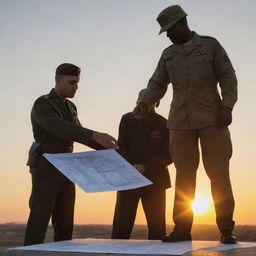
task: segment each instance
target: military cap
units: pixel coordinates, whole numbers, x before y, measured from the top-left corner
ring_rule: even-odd
[[[166,31],[171,28],[174,24],[184,17],[188,16],[187,15],[187,13],[178,5],[172,5],[163,10],[158,16],[156,20],[157,20],[161,27],[159,34],[160,34],[165,31]]]
[[[62,63],[64,64],[60,64],[56,69],[56,75],[64,75],[75,76],[79,76],[80,74],[80,70],[81,72],[80,68],[73,64],[67,63]]]

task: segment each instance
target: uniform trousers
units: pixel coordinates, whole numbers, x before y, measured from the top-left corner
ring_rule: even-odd
[[[52,217],[52,223],[54,231],[54,241],[68,240],[72,239],[75,197],[75,185],[69,180],[63,176],[61,179],[54,179],[50,177],[40,176],[32,174],[32,192],[29,201],[30,213],[26,229],[24,245],[29,245],[43,243],[50,218]]]
[[[136,189],[121,191],[117,191],[117,196],[112,232],[112,239],[129,239],[133,228],[136,215],[137,208],[140,198],[142,203],[143,208],[146,218],[148,229],[148,239],[153,240],[158,240],[162,238],[165,233],[165,189],[150,185],[151,186]]]
[[[176,183],[174,204],[173,217],[175,225],[174,231],[183,232],[191,232],[193,217],[193,212],[191,208],[191,201],[193,201],[195,193],[196,179],[196,175],[199,163],[199,142],[200,140],[202,158],[204,167],[211,184],[211,192],[213,197],[216,215],[216,221],[220,232],[232,232],[234,225],[233,217],[234,205],[234,201],[229,173],[229,163],[232,153],[232,147],[230,135],[228,128],[221,129],[215,126],[211,126],[205,128],[193,130],[170,130],[170,152],[176,168]]]

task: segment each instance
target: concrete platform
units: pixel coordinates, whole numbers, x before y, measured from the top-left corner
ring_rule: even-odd
[[[139,256],[136,254],[123,254],[95,253],[81,253],[63,252],[59,252],[31,251],[15,251],[4,250],[0,251],[0,256]],[[245,248],[241,249],[236,249],[227,251],[211,252],[203,250],[194,251],[183,254],[183,256],[256,256],[256,248]],[[149,254],[145,254],[142,256],[159,256],[159,254],[157,255]]]
[[[163,243],[160,241],[136,240],[122,240],[100,239],[74,239],[74,240],[30,246],[11,249],[5,249],[0,251],[0,256],[60,256],[58,255],[67,256],[106,256],[104,255],[113,256],[150,256],[171,255],[175,256],[179,255],[190,256],[241,256],[239,255],[248,256],[256,256],[256,243],[241,242],[237,245],[224,245],[214,241],[195,241],[189,242],[167,243]]]

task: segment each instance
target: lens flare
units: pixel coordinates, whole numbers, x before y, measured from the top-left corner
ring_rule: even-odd
[[[197,215],[206,213],[209,209],[209,205],[210,205],[209,199],[204,196],[198,195],[200,196],[196,196],[195,200],[191,203],[192,208],[194,213],[197,214]]]

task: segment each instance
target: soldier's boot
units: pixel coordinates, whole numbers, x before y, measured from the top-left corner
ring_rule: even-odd
[[[220,242],[224,244],[236,244],[237,242],[237,238],[231,233],[233,232],[225,232],[221,233],[221,238]]]

